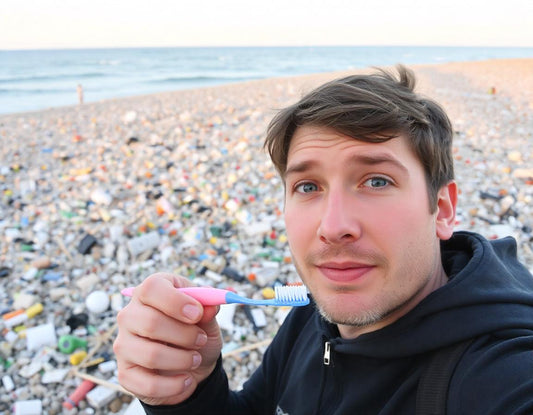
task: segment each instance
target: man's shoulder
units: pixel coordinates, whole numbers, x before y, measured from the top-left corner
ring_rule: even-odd
[[[448,405],[457,410],[450,413],[482,413],[497,413],[520,414],[533,413],[533,330],[507,330],[475,339],[470,345],[458,364],[450,385]]]

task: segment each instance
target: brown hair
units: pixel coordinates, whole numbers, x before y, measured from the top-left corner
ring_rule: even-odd
[[[341,133],[365,142],[383,142],[402,134],[406,135],[414,152],[423,165],[425,172],[431,211],[436,209],[438,190],[454,178],[452,151],[453,130],[449,119],[444,110],[435,102],[419,95],[414,92],[416,81],[414,73],[402,65],[397,65],[398,79],[393,74],[379,68],[377,73],[366,75],[355,75],[331,81],[317,88],[306,95],[298,102],[280,111],[269,123],[265,145],[277,170],[283,179],[287,164],[287,156],[292,136],[297,128],[304,125],[311,125],[331,128]]]

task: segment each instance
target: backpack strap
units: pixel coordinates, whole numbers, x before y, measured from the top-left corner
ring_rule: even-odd
[[[468,340],[440,349],[430,355],[427,365],[422,374],[418,386],[416,400],[416,410],[415,415],[445,415],[448,392],[448,390],[452,376],[457,364],[467,348],[472,343],[473,339]]]

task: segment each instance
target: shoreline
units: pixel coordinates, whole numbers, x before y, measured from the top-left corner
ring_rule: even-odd
[[[178,96],[183,93],[185,94],[192,91],[216,90],[220,88],[237,88],[251,84],[257,84],[256,87],[263,88],[262,83],[270,83],[274,81],[291,81],[296,84],[300,84],[307,79],[311,79],[311,84],[320,84],[323,80],[327,80],[355,73],[369,71],[370,67],[363,67],[331,72],[323,72],[306,74],[239,81],[208,86],[156,92],[152,93],[110,98],[96,101],[86,102],[80,105],[76,104],[44,108],[37,110],[0,114],[0,121],[4,118],[8,117],[36,115],[42,113],[49,113],[57,111],[80,110],[90,107],[104,105],[108,105],[112,103],[126,101],[134,101],[168,95],[169,94]],[[498,76],[503,72],[494,73],[490,68],[505,66],[509,63],[513,65],[517,64],[523,64],[531,68],[533,58],[504,58],[483,60],[465,61],[458,61],[442,63],[416,64],[407,64],[406,66],[415,70],[419,68],[434,67],[439,67],[451,71],[456,71],[466,67],[484,67],[489,70],[485,73],[494,83],[502,81],[501,76]],[[533,91],[525,89],[521,93],[528,93],[528,97],[533,97]],[[387,68],[393,68],[392,64],[378,67]]]

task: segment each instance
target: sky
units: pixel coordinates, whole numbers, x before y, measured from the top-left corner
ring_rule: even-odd
[[[218,46],[402,45],[457,46],[518,46],[533,47],[533,0],[258,0],[48,0],[0,0],[0,49],[29,49],[119,47]]]

